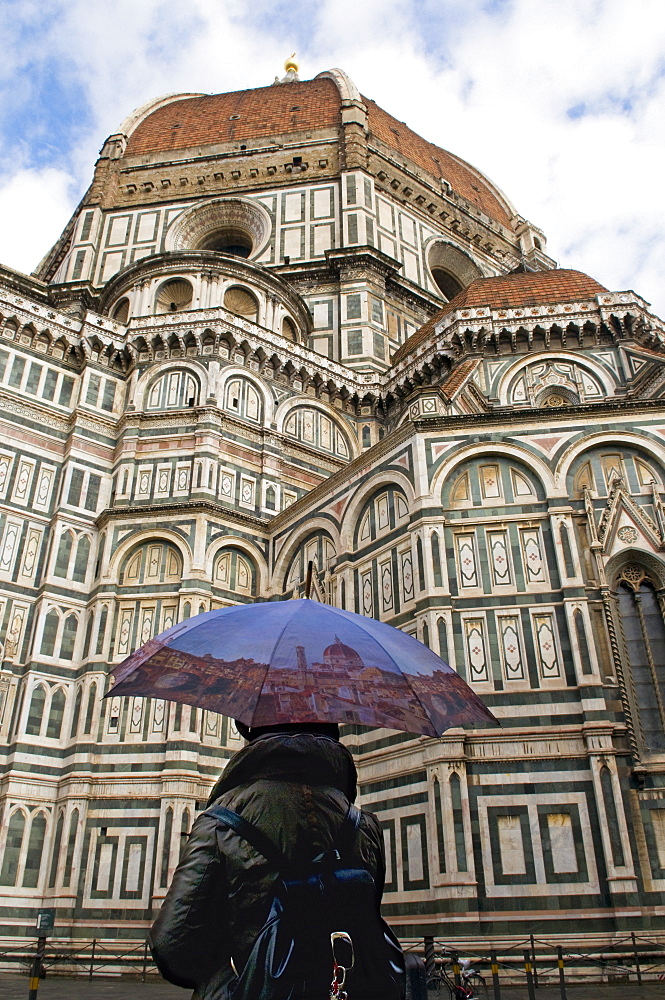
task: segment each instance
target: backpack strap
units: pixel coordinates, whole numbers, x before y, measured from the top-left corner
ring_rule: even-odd
[[[273,866],[279,871],[290,868],[292,863],[276,846],[272,840],[256,826],[246,820],[238,813],[220,805],[214,805],[205,810],[205,814],[216,820],[218,824],[229,827],[254,848]],[[341,826],[338,847],[340,854],[346,853],[352,847],[359,829],[362,814],[358,808],[351,804],[343,822]]]
[[[274,867],[279,871],[291,867],[291,862],[286,857],[276,846],[270,838],[257,827],[246,820],[236,812],[220,805],[215,805],[205,810],[205,814],[216,820],[218,824],[229,827],[253,847]]]

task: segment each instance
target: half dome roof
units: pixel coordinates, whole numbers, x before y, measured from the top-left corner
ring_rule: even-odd
[[[139,156],[196,146],[257,139],[321,128],[342,127],[342,97],[335,78],[322,74],[312,80],[215,95],[173,97],[166,103],[157,102],[155,110],[140,116],[129,135],[125,156]],[[427,141],[369,99],[363,97],[369,135],[432,175],[448,182],[453,190],[494,220],[508,227],[514,210],[489,180],[463,160]]]
[[[478,278],[452,299],[402,345],[393,357],[393,363],[397,363],[407,356],[431,335],[442,318],[452,311],[482,307],[497,309],[508,309],[588,300],[608,292],[607,288],[583,272],[571,269],[552,269],[538,272],[513,272],[499,276]]]

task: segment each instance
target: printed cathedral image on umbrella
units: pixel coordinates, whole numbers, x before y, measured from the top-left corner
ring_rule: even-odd
[[[131,654],[114,672],[116,682],[108,695],[150,696],[180,702],[224,714],[254,726],[292,722],[335,722],[387,728],[437,737],[450,727],[498,725],[496,719],[461,677],[426,646],[390,625],[307,599],[238,605],[205,613],[170,628]]]

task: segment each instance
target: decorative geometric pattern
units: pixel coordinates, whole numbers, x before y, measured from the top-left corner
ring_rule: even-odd
[[[467,664],[470,683],[485,682],[489,680],[489,670],[487,658],[485,634],[485,623],[483,618],[466,618],[464,622],[464,631],[466,644]]]
[[[559,679],[561,675],[561,668],[558,655],[553,614],[549,613],[534,613],[532,617],[533,627],[541,675],[545,679]]]
[[[541,544],[540,531],[536,529],[525,528],[520,530],[520,535],[525,575],[527,584],[545,583],[546,579]]]
[[[519,616],[515,615],[497,615],[497,624],[504,677],[506,681],[525,681],[525,665],[521,639]]]
[[[504,530],[492,531],[486,533],[494,586],[507,586],[512,583],[507,532]]]
[[[458,534],[455,537],[460,585],[463,588],[475,587],[479,586],[478,579],[477,566],[475,548],[475,535],[472,533]]]

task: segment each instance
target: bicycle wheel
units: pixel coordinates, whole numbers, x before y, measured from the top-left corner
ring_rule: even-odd
[[[428,995],[435,997],[441,997],[444,984],[440,974],[434,974],[427,978],[427,987]]]
[[[466,979],[466,985],[473,990],[474,994],[477,994],[483,997],[487,997],[487,984],[485,978],[479,973],[474,973]]]

